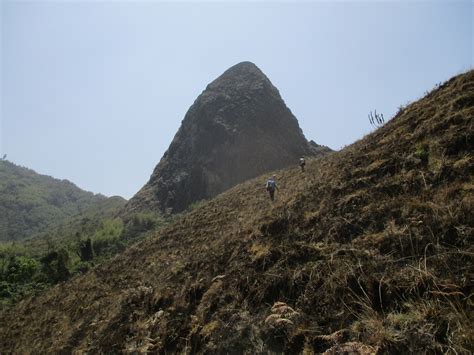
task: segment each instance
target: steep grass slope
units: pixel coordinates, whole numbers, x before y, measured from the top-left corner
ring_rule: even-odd
[[[131,248],[109,263],[33,299],[25,301],[0,316],[0,352],[114,351],[125,350],[198,353],[327,352],[447,352],[468,353],[474,350],[472,310],[473,234],[473,159],[474,75],[472,71],[452,79],[420,100],[408,106],[382,128],[340,152],[310,162],[304,175],[297,167],[277,172],[281,191],[274,205],[270,204],[263,188],[265,177],[249,181],[225,192],[158,233],[155,237]]]

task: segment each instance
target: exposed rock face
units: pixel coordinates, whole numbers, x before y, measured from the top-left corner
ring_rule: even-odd
[[[250,62],[242,62],[230,68],[208,86],[189,109],[169,148],[160,161],[147,184],[130,200],[125,209],[125,214],[142,210],[159,210],[163,212],[180,212],[196,201],[212,197],[239,183],[263,173],[297,163],[299,156],[324,154],[331,149],[307,142],[298,124],[297,120],[285,104],[278,91],[260,69]]]

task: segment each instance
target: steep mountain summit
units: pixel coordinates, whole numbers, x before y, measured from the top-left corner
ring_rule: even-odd
[[[242,62],[230,68],[208,86],[189,109],[169,148],[155,169],[149,181],[127,204],[124,213],[149,209],[173,212],[180,212],[196,201],[212,197],[237,184],[266,172],[294,164],[300,155],[319,155],[329,152],[329,148],[308,143],[299,126],[297,120],[285,104],[278,91],[260,69],[251,62]]]

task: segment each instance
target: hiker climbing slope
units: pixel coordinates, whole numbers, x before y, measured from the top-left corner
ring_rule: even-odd
[[[271,201],[274,201],[275,190],[279,190],[275,180],[276,176],[274,174],[273,176],[269,178],[266,184],[266,189],[269,193],[269,194]]]
[[[306,171],[305,170],[305,164],[306,166],[305,158],[303,157],[301,157],[299,161],[299,165],[301,169],[302,172]]]

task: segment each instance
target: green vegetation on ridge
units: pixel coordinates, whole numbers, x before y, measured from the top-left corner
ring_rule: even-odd
[[[80,272],[84,272],[114,254],[123,250],[128,243],[139,235],[132,225],[124,226],[122,220],[113,219],[117,212],[126,202],[123,198],[115,196],[109,198],[84,191],[69,181],[38,174],[32,170],[18,166],[6,160],[0,160],[0,305],[8,304],[19,300],[26,296],[37,293]],[[87,240],[93,243],[95,248],[91,257],[87,261],[81,253]],[[146,219],[147,229],[154,217],[141,216],[139,220]]]
[[[18,241],[33,237],[52,228],[62,224],[72,217],[81,215],[85,216],[121,207],[125,202],[124,198],[116,197],[109,198],[91,193],[82,190],[72,183],[66,180],[59,180],[48,176],[37,174],[32,170],[18,166],[8,161],[1,160],[0,165],[0,241]]]
[[[86,214],[71,218],[64,223],[30,239],[18,242],[6,242],[0,243],[0,307],[9,306],[29,296],[38,294],[56,284],[67,280],[76,275],[81,274],[105,262],[120,253],[133,244],[146,238],[179,217],[179,215],[165,216],[156,213],[146,212],[133,214],[125,222],[120,218],[114,217],[118,209],[113,203],[109,208],[105,207],[101,212],[93,210]],[[190,210],[197,208],[206,201],[199,201],[188,208]]]
[[[78,221],[72,221],[66,226],[52,230],[47,234],[27,242],[20,242],[0,243],[0,306],[5,306],[18,301],[27,296],[37,294],[53,285],[67,280],[74,275],[83,273],[107,260],[126,249],[130,245],[147,237],[152,231],[165,225],[166,221],[163,217],[150,213],[141,213],[135,215],[125,223],[120,219],[85,218]]]

